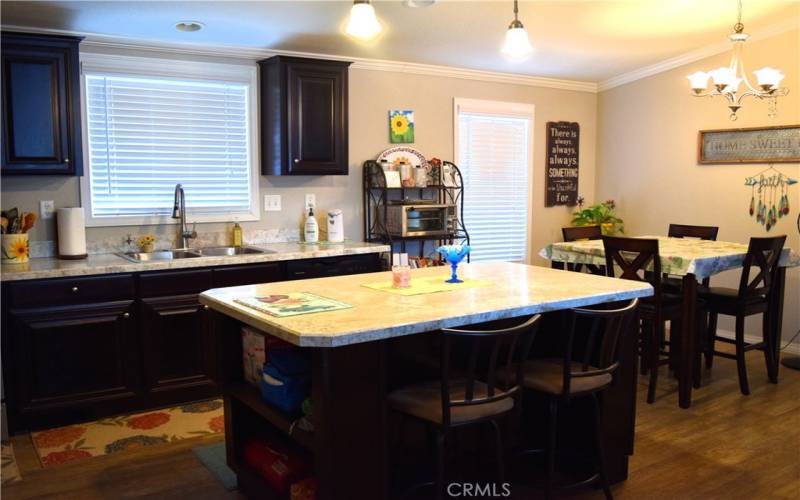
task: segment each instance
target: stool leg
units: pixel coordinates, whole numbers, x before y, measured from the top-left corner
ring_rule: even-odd
[[[445,446],[446,432],[442,429],[437,429],[436,446],[437,459],[436,470],[436,480],[435,487],[437,500],[442,500],[444,497],[444,490],[445,486],[444,481],[445,451]]]
[[[496,420],[489,420],[494,430],[496,441],[496,456],[498,472],[498,482],[502,485],[505,481],[504,456],[504,450],[501,430]]]
[[[606,472],[603,441],[602,438],[602,415],[597,394],[592,393],[592,398],[594,406],[595,420],[595,426],[596,448],[598,470],[600,477],[601,485],[605,494],[606,500],[613,500],[613,496],[610,489]]]
[[[749,386],[747,376],[745,358],[744,328],[745,324],[745,317],[742,315],[737,315],[735,323],[736,335],[735,341],[737,366],[739,379],[740,389],[743,395],[750,395]]]
[[[648,388],[647,402],[651,404],[654,402],[657,383],[660,353],[661,345],[659,340],[663,337],[664,322],[659,320],[653,323],[653,328],[648,354],[650,369],[650,378]]]
[[[639,328],[640,336],[640,348],[641,352],[640,359],[640,374],[644,375],[648,373],[649,365],[648,354],[650,351],[650,338],[652,334],[652,323],[643,319],[640,323],[640,330]]]
[[[714,352],[717,329],[718,314],[713,311],[709,313],[708,328],[706,335],[706,339],[707,343],[705,351],[705,362],[706,368],[711,369],[713,365]]]
[[[549,431],[547,451],[546,479],[545,498],[548,499],[552,498],[555,472],[556,448],[557,426],[558,400],[554,397],[549,398],[549,416],[548,423]]]
[[[772,334],[770,313],[768,311],[763,313],[762,332],[762,336],[764,344],[764,352],[768,376],[770,383],[777,383],[777,360],[774,355],[775,349],[774,343],[777,339],[774,339]]]

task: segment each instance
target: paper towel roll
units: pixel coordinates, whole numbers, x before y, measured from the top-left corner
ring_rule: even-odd
[[[59,258],[68,259],[78,259],[87,257],[86,246],[86,238],[83,208],[77,207],[75,208],[58,208],[57,213],[58,251]]]

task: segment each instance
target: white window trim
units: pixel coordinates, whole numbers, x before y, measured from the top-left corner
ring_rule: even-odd
[[[193,214],[191,209],[187,209],[187,222],[196,223],[228,222],[235,218],[238,221],[257,221],[261,218],[259,199],[260,164],[258,143],[259,131],[258,108],[258,73],[255,65],[241,65],[214,63],[90,53],[80,53],[81,66],[81,119],[84,132],[82,140],[83,156],[87,163],[80,181],[80,192],[86,227],[100,227],[175,224],[180,222],[166,215],[152,216],[93,217],[89,181],[89,148],[86,103],[86,89],[85,74],[97,71],[108,74],[154,76],[197,79],[212,82],[229,82],[249,84],[248,97],[248,141],[251,167],[250,180],[252,194],[248,211],[234,214]]]
[[[528,144],[528,195],[527,218],[527,234],[528,240],[525,246],[525,264],[531,264],[532,256],[531,246],[533,238],[532,232],[533,224],[533,184],[534,180],[533,155],[533,148],[535,124],[535,108],[534,104],[454,97],[453,104],[453,157],[455,162],[459,155],[459,112],[525,118],[530,120]],[[465,198],[468,204],[469,195],[465,192]]]

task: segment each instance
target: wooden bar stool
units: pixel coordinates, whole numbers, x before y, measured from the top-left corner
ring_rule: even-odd
[[[423,422],[436,430],[436,478],[434,482],[418,485],[411,489],[431,484],[435,485],[436,499],[443,498],[445,485],[445,446],[450,431],[455,427],[489,423],[495,432],[498,473],[500,483],[504,482],[504,445],[499,421],[519,406],[517,402],[522,378],[522,365],[520,361],[526,359],[538,328],[539,314],[511,328],[493,329],[491,322],[482,329],[442,329],[441,379],[396,389],[387,396],[390,409]],[[497,377],[498,373],[506,374],[501,382]]]
[[[665,321],[680,320],[682,312],[682,301],[681,296],[664,292],[662,285],[662,276],[658,240],[652,239],[630,238],[603,236],[607,272],[609,277],[615,277],[615,264],[621,268],[620,278],[650,283],[654,290],[654,295],[640,300],[639,316],[643,324],[640,342],[641,354],[641,374],[649,372],[650,377],[648,388],[647,403],[654,403],[659,367],[670,363],[677,353],[673,350],[666,358],[663,349],[665,337]]]
[[[598,240],[602,238],[602,231],[600,226],[595,225],[591,226],[567,227],[562,227],[562,235],[565,242],[585,240]],[[606,275],[605,266],[601,265],[585,264],[586,269],[592,274],[602,275]],[[566,263],[566,269],[570,271],[582,272],[584,264],[576,263]]]
[[[778,271],[778,262],[787,236],[755,238],[750,239],[748,251],[744,259],[741,278],[738,289],[712,287],[701,296],[707,302],[710,315],[706,342],[708,359],[716,355],[737,361],[739,382],[741,393],[748,396],[749,390],[745,360],[746,352],[757,348],[764,351],[769,380],[777,384],[777,360],[774,355],[774,342],[780,342],[771,335],[773,329],[770,323],[769,304],[769,295]],[[757,314],[763,314],[762,332],[762,341],[750,345],[744,341],[744,327],[745,317]],[[716,336],[717,323],[719,313],[735,317],[735,340]],[[736,348],[735,355],[714,350],[716,340],[734,344]],[[750,278],[751,270],[755,270],[757,274],[754,278]]]
[[[570,311],[563,336],[563,346],[562,357],[558,358],[531,360],[525,362],[522,383],[526,391],[532,391],[546,396],[549,402],[548,437],[546,449],[525,450],[523,454],[546,452],[546,498],[550,498],[555,486],[555,469],[557,442],[558,406],[576,398],[589,397],[593,401],[595,432],[595,460],[596,472],[588,478],[573,484],[562,485],[561,489],[585,486],[599,482],[608,500],[613,499],[607,479],[602,440],[602,413],[599,398],[603,391],[613,383],[614,374],[619,365],[619,346],[624,334],[628,331],[635,316],[639,299],[635,299],[618,308],[606,309],[609,305],[601,305],[594,308],[578,308]],[[576,341],[576,332],[586,332],[585,342]]]

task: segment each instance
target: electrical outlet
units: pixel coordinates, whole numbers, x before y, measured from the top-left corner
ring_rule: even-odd
[[[264,195],[264,211],[281,211],[281,195]]]
[[[40,200],[40,218],[43,220],[49,220],[53,218],[55,212],[54,201],[52,200]]]
[[[315,194],[306,194],[305,197],[305,207],[306,213],[309,209],[313,208],[316,209],[316,201]]]

